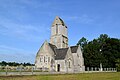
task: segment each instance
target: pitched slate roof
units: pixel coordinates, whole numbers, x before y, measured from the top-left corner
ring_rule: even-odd
[[[56,49],[58,48],[54,45],[50,43],[49,44],[55,55],[55,60],[61,60],[65,59],[66,53],[67,55],[68,48],[64,48]],[[76,53],[78,48],[78,46],[71,46],[70,48],[72,53]]]
[[[71,52],[74,53],[76,53],[78,48],[78,46],[71,46],[70,49],[71,47]]]
[[[55,49],[56,49],[58,48],[54,45],[50,43],[49,44],[55,55],[56,53]]]
[[[55,57],[55,60],[61,60],[65,59],[66,53],[67,55],[68,48],[62,48],[60,49],[56,49],[56,53],[57,53]]]

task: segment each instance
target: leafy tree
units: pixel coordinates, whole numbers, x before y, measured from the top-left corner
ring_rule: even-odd
[[[0,64],[2,66],[6,66],[8,64],[4,61],[3,60]]]
[[[120,71],[120,58],[116,60],[116,65],[117,71]]]
[[[99,67],[101,62],[102,64],[102,66],[108,68],[112,67],[116,67],[116,59],[119,59],[120,57],[120,39],[115,38],[111,38],[106,34],[101,34],[97,39],[93,39],[93,40],[88,42],[88,41],[87,39],[83,37],[78,41],[77,45],[81,45],[82,47],[83,54],[85,63],[86,68],[87,67]]]
[[[84,54],[85,63],[86,67],[99,67],[100,61],[100,56],[101,58],[99,50],[99,44],[95,38],[92,42],[91,40],[84,49],[83,56]]]
[[[34,64],[28,63],[20,63],[12,62],[8,62],[2,61],[1,63],[0,61],[0,65],[3,66],[9,65],[10,66],[17,66],[21,65],[26,66],[34,66]]]
[[[83,51],[84,49],[84,47],[88,44],[88,40],[84,37],[83,37],[78,41],[77,45],[80,45],[82,49]]]

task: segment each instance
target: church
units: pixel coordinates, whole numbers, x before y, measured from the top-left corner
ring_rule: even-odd
[[[36,69],[44,71],[63,72],[76,72],[85,71],[84,60],[83,55],[81,49],[81,47],[79,46],[68,46],[68,34],[67,30],[68,28],[65,24],[63,20],[57,16],[56,17],[53,23],[52,24],[51,29],[51,33],[50,42],[46,41],[44,42],[38,51],[36,55],[35,64]]]

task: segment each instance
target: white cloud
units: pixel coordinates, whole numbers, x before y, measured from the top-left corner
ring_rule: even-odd
[[[4,45],[0,45],[0,61],[8,61],[21,62],[30,62],[34,63],[35,55],[36,54],[32,54],[35,52],[29,52],[23,49],[16,48],[11,46]]]
[[[0,45],[0,51],[5,51],[3,50],[12,51],[22,51],[27,52],[25,50],[16,48],[11,46],[4,45]]]
[[[48,1],[49,2],[45,1],[47,2],[42,1],[38,0],[40,1],[30,0],[20,0],[21,3],[27,5],[28,6],[32,6],[34,8],[44,8],[49,7],[53,4],[52,3]]]
[[[80,16],[64,16],[66,20],[70,21],[68,20],[73,21],[78,23],[89,24],[90,24],[94,22],[95,17],[89,17],[88,15],[84,14]]]
[[[26,62],[34,63],[35,59],[35,55],[34,54],[26,55],[23,53],[12,53],[10,54],[0,53],[0,61],[14,62],[23,62],[21,63]]]
[[[48,28],[46,25],[47,24],[38,24],[36,21],[38,20],[33,20],[35,21],[31,20],[34,19],[34,14],[37,17],[32,11],[36,9],[38,9],[41,11],[36,11],[35,13],[39,12],[39,13],[43,12],[40,10],[45,10],[42,8],[45,8],[51,5],[51,3],[39,3],[34,0],[18,0],[20,1],[12,0],[13,1],[5,0],[1,0],[0,3],[0,39],[2,39],[2,43],[1,41],[0,44],[4,44],[2,45],[0,45],[0,62],[1,60],[14,61],[22,61],[26,62],[31,61],[29,62],[34,62],[35,56],[36,55],[32,54],[37,52],[34,49],[32,50],[29,49],[34,46],[23,46],[24,47],[28,47],[26,48],[30,50],[26,50],[18,48],[15,47],[19,47],[23,48],[18,44],[16,42],[21,41],[20,43],[24,43],[27,42],[27,44],[33,45],[30,43],[41,44],[46,38],[47,40],[49,35],[48,35],[50,30]],[[10,38],[16,43],[13,43],[8,42]],[[7,47],[7,43],[9,45],[13,44],[13,46],[8,46]],[[35,18],[37,19],[39,18]]]
[[[29,40],[34,39],[34,40],[38,40],[42,39],[40,40],[46,39],[43,37],[45,37],[47,32],[49,31],[47,27],[44,26],[46,25],[40,25],[42,26],[38,25],[40,26],[36,26],[29,24],[24,25],[10,22],[5,20],[5,21],[2,22],[0,19],[1,23],[0,21],[0,34],[7,36],[13,36],[11,37],[21,38],[25,40]]]
[[[18,1],[14,0],[10,1],[11,0],[1,0],[0,3],[0,7],[5,8],[3,9],[7,8],[20,9],[33,8],[40,8],[38,9],[43,8],[51,8],[49,7],[53,8],[51,7],[53,4],[53,2],[49,1],[33,0],[16,0]]]
[[[27,40],[35,42],[37,41],[39,42],[44,40],[45,38],[46,40],[46,33],[49,31],[47,27],[44,26],[46,25],[36,26],[29,24],[24,25],[15,23],[8,19],[3,18],[5,19],[2,20],[0,19],[1,20],[0,25],[0,35],[2,35],[2,36],[0,36],[1,39],[2,37],[3,36],[5,37],[9,39],[6,40],[6,41],[10,39],[9,38],[12,38],[15,40],[19,39],[23,39],[20,41],[23,42],[26,40],[29,41]],[[12,47],[14,46],[9,46],[3,42],[1,43],[4,45],[0,45],[0,61],[5,61],[3,60],[8,61],[23,62],[30,62],[34,63],[35,55],[36,51],[34,50],[25,50],[21,48],[23,47],[19,48],[15,47],[16,46]],[[17,45],[16,42],[15,44]],[[28,47],[30,46],[25,46]],[[10,37],[8,38],[8,36]]]

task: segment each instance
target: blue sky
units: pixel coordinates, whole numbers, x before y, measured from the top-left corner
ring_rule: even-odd
[[[120,38],[120,0],[0,0],[0,61],[6,61],[25,62],[29,62],[34,63],[36,53],[44,41],[47,40],[49,41],[50,35],[50,28],[55,16],[58,16],[62,18],[68,27],[69,46],[70,45],[75,45],[81,37],[85,37],[89,40],[96,38],[101,34],[107,34],[111,37]]]

